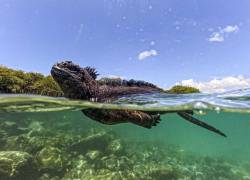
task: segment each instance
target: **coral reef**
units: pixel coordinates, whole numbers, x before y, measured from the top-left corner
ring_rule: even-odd
[[[92,180],[107,179],[122,180],[126,179],[131,180],[136,180],[140,179],[147,180],[163,180],[167,179],[174,180],[190,180],[194,179],[198,180],[229,179],[235,180],[244,179],[250,179],[250,164],[231,161],[227,159],[211,157],[205,157],[197,155],[184,151],[177,146],[171,145],[166,146],[159,143],[139,142],[122,138],[111,130],[105,127],[89,125],[81,119],[71,119],[59,113],[49,118],[42,113],[39,117],[27,115],[26,116],[18,115],[19,118],[10,116],[0,123],[0,179],[29,179],[36,180],[83,179]]]

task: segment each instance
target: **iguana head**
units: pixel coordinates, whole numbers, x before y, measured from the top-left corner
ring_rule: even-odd
[[[64,93],[66,97],[76,99],[83,99],[88,100],[92,98],[96,98],[98,90],[98,86],[95,79],[96,78],[98,74],[96,72],[94,68],[87,67],[85,68],[81,68],[80,66],[75,64],[71,61],[63,61],[65,62],[61,62],[54,65],[53,66],[51,70],[51,74],[54,79],[59,85]]]

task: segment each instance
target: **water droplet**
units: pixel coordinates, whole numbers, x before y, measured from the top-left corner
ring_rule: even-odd
[[[194,108],[199,109],[206,109],[207,107],[207,105],[201,102],[197,102],[194,106]]]
[[[220,113],[220,109],[221,111],[220,107],[216,107],[215,110],[217,113]]]

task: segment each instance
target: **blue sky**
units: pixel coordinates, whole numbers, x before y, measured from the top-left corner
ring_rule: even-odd
[[[239,1],[233,0],[191,0],[187,1],[179,0],[85,0],[78,1],[52,0],[33,1],[28,0],[0,0],[0,64],[27,71],[35,71],[48,74],[52,65],[56,62],[62,60],[71,60],[83,66],[95,66],[101,75],[113,75],[150,81],[163,87],[167,87],[186,79],[192,79],[200,81],[206,81],[216,77],[220,78],[239,75],[250,77],[250,0],[244,0]]]

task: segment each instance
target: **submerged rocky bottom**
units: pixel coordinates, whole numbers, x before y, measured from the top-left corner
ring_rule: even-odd
[[[51,113],[51,115],[41,113],[37,113],[32,115],[19,113],[6,115],[0,118],[0,179],[30,179],[34,180],[81,179],[91,180],[98,179],[127,180],[138,179],[156,179],[160,180],[173,179],[222,180],[230,179],[234,180],[245,179],[250,179],[250,163],[241,161],[229,160],[222,157],[212,157],[199,155],[185,151],[179,147],[171,144],[164,145],[159,142],[135,141],[122,138],[119,134],[103,126],[93,126],[93,123],[88,124],[83,119],[77,118],[69,118],[61,113],[58,115]]]

